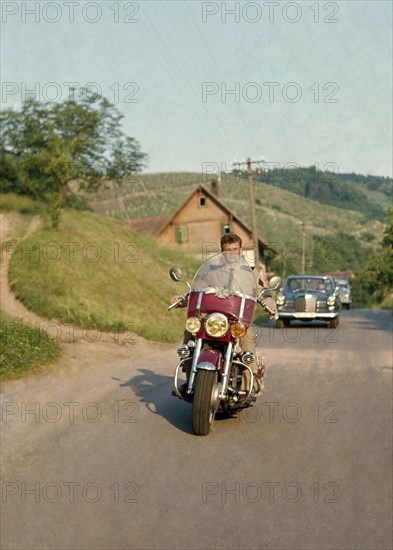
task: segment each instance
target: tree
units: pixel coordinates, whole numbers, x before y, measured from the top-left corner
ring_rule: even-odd
[[[101,184],[103,176],[120,179],[124,176],[140,172],[147,158],[146,154],[141,152],[139,143],[133,138],[125,135],[121,129],[122,114],[105,98],[96,96],[93,98],[80,94],[79,99],[69,99],[59,103],[41,103],[35,100],[29,100],[24,102],[20,111],[4,110],[0,115],[0,157],[7,169],[2,178],[3,190],[7,192],[11,186],[13,191],[46,200],[55,193],[60,194],[65,204],[69,203],[70,193],[69,182],[77,179],[87,188],[93,188]]]
[[[380,303],[392,292],[393,286],[393,208],[389,207],[386,214],[387,221],[383,237],[378,250],[371,254],[363,271],[360,276],[361,285],[367,291],[372,294],[375,300]]]

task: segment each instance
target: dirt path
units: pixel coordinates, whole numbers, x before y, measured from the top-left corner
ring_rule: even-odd
[[[0,274],[0,298],[1,310],[9,316],[40,328],[46,331],[61,342],[63,350],[62,358],[54,367],[57,372],[64,368],[72,372],[72,365],[77,370],[93,365],[100,366],[107,362],[109,356],[113,355],[119,359],[124,358],[138,357],[153,349],[167,349],[168,345],[150,342],[135,334],[129,333],[114,333],[83,329],[75,325],[61,323],[55,319],[49,320],[40,316],[27,308],[17,299],[15,294],[10,287],[8,276],[9,263],[15,248],[15,241],[25,239],[37,230],[41,223],[40,217],[36,216],[27,222],[24,216],[13,213],[0,213],[0,243],[9,243],[1,259]],[[17,239],[13,238],[15,231],[24,225],[23,237]],[[16,379],[6,384],[18,383]]]
[[[17,227],[24,223],[23,216],[15,214],[6,214],[2,213],[0,216],[0,242],[5,243],[11,243],[7,247],[1,259],[0,274],[0,297],[1,309],[7,314],[22,321],[39,326],[44,325],[47,321],[28,309],[20,302],[16,298],[15,294],[11,289],[9,284],[8,275],[9,263],[15,248],[15,244],[8,240],[12,235]],[[40,224],[40,219],[38,216],[31,219],[25,227],[24,235],[21,240],[26,238],[39,228]]]

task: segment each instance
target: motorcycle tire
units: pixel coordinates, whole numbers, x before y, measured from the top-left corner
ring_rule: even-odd
[[[214,420],[216,409],[217,393],[218,389],[217,380],[217,371],[199,370],[196,376],[195,388],[192,409],[192,426],[194,434],[199,435],[208,435]]]

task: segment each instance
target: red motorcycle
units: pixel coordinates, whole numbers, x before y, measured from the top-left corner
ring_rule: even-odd
[[[192,403],[192,427],[195,435],[206,435],[210,432],[216,413],[220,412],[229,415],[242,408],[250,406],[262,391],[264,367],[247,347],[248,328],[251,324],[256,303],[260,303],[269,313],[274,313],[263,303],[263,297],[272,290],[277,290],[281,285],[281,280],[278,276],[270,280],[268,289],[263,289],[258,295],[256,282],[252,269],[244,259],[229,252],[222,252],[209,258],[199,269],[195,275],[191,285],[183,279],[179,268],[173,267],[170,271],[171,280],[188,284],[188,291],[167,308],[171,309],[187,302],[187,314],[185,340],[178,350],[180,359],[175,370],[173,395]],[[188,382],[179,388],[178,381],[180,369],[186,372]],[[254,374],[251,366],[257,361],[257,375]]]

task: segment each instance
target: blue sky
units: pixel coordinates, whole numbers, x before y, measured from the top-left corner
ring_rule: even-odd
[[[379,0],[299,1],[212,2],[194,1],[135,1],[43,0],[1,1],[1,108],[18,107],[23,99],[34,95],[43,101],[61,100],[68,97],[71,82],[101,91],[124,115],[123,130],[138,140],[149,157],[148,172],[212,170],[217,166],[229,169],[233,160],[247,157],[264,158],[271,165],[317,165],[322,169],[328,166],[339,171],[392,176],[392,2]]]

